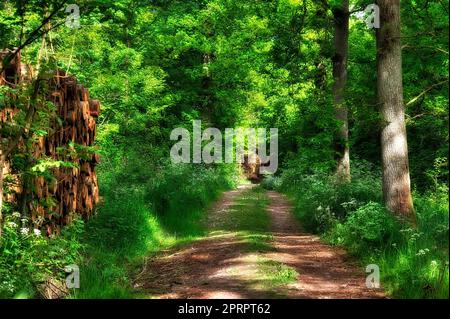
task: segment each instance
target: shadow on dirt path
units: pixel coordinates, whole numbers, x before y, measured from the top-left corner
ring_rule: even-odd
[[[321,243],[320,237],[302,232],[299,224],[291,213],[291,206],[285,196],[271,190],[268,194],[271,203],[268,209],[271,219],[271,229],[273,233],[273,244],[276,249],[275,253],[268,253],[266,257],[278,261],[295,269],[300,275],[298,281],[287,286],[289,298],[381,298],[385,297],[382,291],[367,288],[364,269],[352,264],[344,250]]]
[[[284,196],[275,192],[261,192],[270,202],[265,209],[269,228],[267,234],[235,231],[224,226],[243,211],[253,212],[250,208],[254,209],[260,198],[254,198],[253,185],[245,185],[235,190],[224,193],[222,197],[210,210],[204,222],[210,231],[206,237],[184,246],[167,250],[148,260],[144,268],[133,282],[137,293],[156,298],[234,299],[247,298],[384,298],[382,291],[365,288],[365,270],[352,264],[348,259],[344,251],[322,244],[318,237],[302,232],[298,223],[291,213],[292,207]],[[265,237],[270,248],[258,247],[249,249],[249,237]]]

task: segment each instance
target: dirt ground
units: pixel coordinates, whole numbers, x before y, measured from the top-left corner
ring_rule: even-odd
[[[315,298],[387,298],[381,289],[368,289],[365,282],[366,275],[363,268],[355,265],[346,255],[343,250],[323,244],[318,237],[304,232],[292,214],[292,207],[284,195],[271,191],[267,192],[269,203],[267,209],[270,219],[272,237],[271,244],[274,249],[260,252],[248,251],[246,244],[237,233],[220,230],[221,221],[225,220],[237,197],[252,186],[243,186],[235,190],[226,192],[218,202],[210,209],[206,223],[211,231],[208,236],[181,248],[176,248],[165,251],[149,259],[133,284],[137,292],[155,298],[235,299],[246,298],[302,298],[306,299]],[[273,287],[267,284],[267,278],[261,275],[259,266],[261,260],[270,260],[296,270],[298,277],[294,282]]]

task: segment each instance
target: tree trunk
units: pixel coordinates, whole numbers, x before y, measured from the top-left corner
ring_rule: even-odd
[[[384,200],[388,209],[394,213],[411,221],[415,222],[415,216],[410,188],[410,182],[408,152],[405,119],[405,109],[403,99],[402,68],[400,18],[400,0],[379,0],[377,3],[380,8],[380,27],[377,31],[377,79],[378,102],[382,119],[381,138],[383,187]]]
[[[342,5],[333,9],[334,23],[335,32],[334,37],[335,54],[333,58],[333,76],[334,80],[333,91],[333,97],[335,117],[339,124],[339,128],[335,135],[335,139],[334,144],[337,163],[336,172],[337,176],[343,181],[349,181],[351,176],[350,173],[350,163],[348,139],[348,110],[345,101],[345,90],[347,82],[348,41],[349,37],[349,0],[343,0]]]

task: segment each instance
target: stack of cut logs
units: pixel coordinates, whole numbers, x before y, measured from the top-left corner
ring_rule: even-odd
[[[5,49],[7,50],[0,50],[0,67],[2,71],[0,75],[0,86],[8,85],[14,89],[22,79],[23,70],[21,70],[21,56],[19,51],[12,59],[10,63],[3,68],[3,64],[2,63],[6,57],[14,53],[14,50]],[[21,193],[21,188],[19,176],[12,173],[10,164],[7,160],[0,168],[3,172],[3,176],[9,176],[9,182],[8,184],[9,192],[3,195],[3,200],[6,202],[14,202],[16,199],[16,194]],[[0,105],[0,129],[3,128],[3,123],[12,122],[14,117],[18,111],[11,102],[14,98],[12,93],[5,93],[5,97],[1,96]],[[5,145],[6,138],[2,135],[2,131],[0,130],[0,147],[1,146]],[[0,148],[0,155],[2,155],[2,149]]]
[[[48,98],[55,106],[59,120],[55,119],[51,122],[49,133],[43,137],[39,137],[33,146],[32,154],[35,159],[49,158],[53,160],[74,163],[73,167],[52,168],[53,178],[47,176],[34,178],[30,189],[21,189],[22,193],[28,192],[27,206],[33,220],[42,220],[48,234],[59,231],[60,226],[70,224],[75,216],[80,215],[87,219],[92,215],[95,206],[99,200],[99,190],[95,167],[99,160],[98,154],[92,152],[92,148],[96,134],[96,119],[99,115],[100,107],[99,101],[90,99],[88,90],[78,83],[74,76],[68,75],[58,69],[49,81]],[[72,155],[79,153],[81,148],[83,156]],[[16,70],[20,70],[21,66],[17,66]],[[77,148],[77,153],[73,152]]]

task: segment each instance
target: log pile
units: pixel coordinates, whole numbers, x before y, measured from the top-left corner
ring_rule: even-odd
[[[23,72],[21,62],[21,57],[20,52],[16,54],[9,64],[3,68],[2,61],[9,55],[14,52],[11,50],[2,50],[0,53],[0,67],[3,71],[0,75],[0,85],[7,85],[11,87],[16,87],[19,82],[21,81]],[[0,105],[0,123],[4,123],[12,120],[17,111],[12,107],[6,107]]]
[[[55,105],[57,116],[51,121],[49,133],[45,136],[37,138],[32,148],[33,159],[50,159],[66,163],[71,162],[74,167],[67,167],[51,168],[52,176],[41,176],[33,178],[30,186],[22,188],[21,192],[26,194],[27,198],[26,205],[32,220],[36,222],[41,221],[43,227],[48,234],[59,231],[60,227],[71,223],[75,215],[80,215],[87,219],[92,215],[95,206],[99,200],[99,193],[98,182],[95,167],[99,160],[98,155],[92,151],[96,134],[96,120],[100,111],[100,101],[90,99],[88,90],[78,83],[76,78],[58,69],[49,81],[47,99]],[[0,116],[8,121],[4,111],[0,111]],[[21,69],[20,65],[16,67],[17,71]]]
[[[7,49],[0,51],[0,68],[2,71],[0,74],[0,86],[6,85],[12,88],[16,88],[18,84],[22,79],[23,69],[22,71],[21,56],[19,51],[5,68],[2,63],[6,57],[15,51]],[[11,93],[5,93],[6,97],[0,96],[0,146],[7,140],[3,135],[1,130],[4,124],[12,122],[14,117],[19,112],[10,102],[14,98]],[[9,183],[8,187],[10,191],[4,194],[3,199],[6,202],[12,202],[16,200],[16,194],[21,192],[21,188],[20,181],[17,175],[11,173],[11,164],[6,160],[0,168],[2,170],[3,176],[9,176]],[[0,155],[2,155],[2,149],[0,148]]]
[[[260,173],[261,164],[261,160],[259,156],[257,154],[251,153],[249,154],[244,154],[244,161],[241,165],[244,175],[247,179],[253,183],[258,183],[260,182],[262,177]]]

